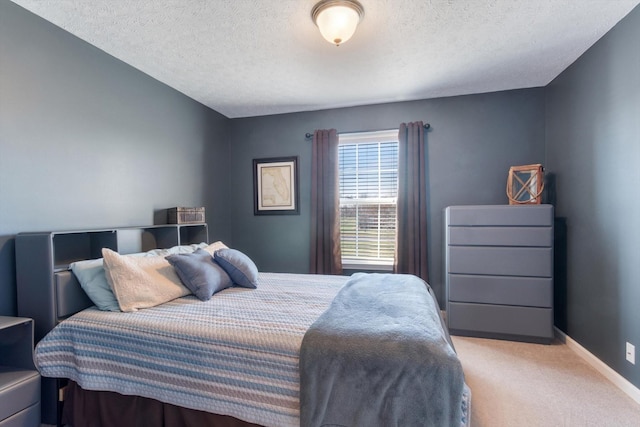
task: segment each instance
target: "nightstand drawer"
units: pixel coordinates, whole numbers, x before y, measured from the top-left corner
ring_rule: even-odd
[[[40,420],[40,404],[39,402],[19,412],[4,420],[0,421],[0,427],[38,427],[41,425]]]
[[[451,274],[449,278],[449,301],[458,302],[466,302],[505,305],[527,306],[551,308],[553,301],[553,280],[549,278],[519,277],[511,276],[480,276]]]
[[[40,402],[40,376],[37,371],[25,370],[2,366],[0,369],[0,420],[4,420],[30,406]]]

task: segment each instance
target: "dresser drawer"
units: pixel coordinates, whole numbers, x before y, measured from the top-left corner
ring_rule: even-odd
[[[553,226],[553,205],[529,205],[525,206],[511,205],[480,205],[478,206],[453,206],[446,208],[445,213],[447,224],[450,226]]]
[[[506,276],[449,275],[449,301],[525,306],[551,308],[553,301],[553,282],[551,278],[541,278]]]
[[[448,246],[448,273],[460,274],[483,275],[510,276],[552,277],[553,262],[552,257],[552,248],[496,247],[476,247]]]
[[[533,247],[551,247],[553,244],[553,232],[551,227],[448,227],[448,245],[487,246],[510,246]]]
[[[553,338],[553,316],[552,309],[548,308],[521,307],[487,304],[475,304],[450,302],[448,306],[447,318],[449,328],[452,334],[467,332],[493,334],[501,334],[513,336],[522,336],[537,337],[549,339]]]

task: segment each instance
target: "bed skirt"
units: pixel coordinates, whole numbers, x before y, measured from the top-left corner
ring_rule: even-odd
[[[64,401],[62,419],[62,424],[74,427],[110,427],[114,426],[123,427],[137,427],[141,426],[156,427],[177,427],[200,426],[233,427],[261,427],[257,424],[249,423],[230,416],[214,414],[202,411],[185,408],[148,398],[136,396],[126,396],[118,393],[105,391],[91,391],[83,389],[73,381],[69,381],[64,393]]]

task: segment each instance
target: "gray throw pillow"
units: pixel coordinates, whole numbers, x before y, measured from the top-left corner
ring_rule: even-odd
[[[215,293],[232,286],[232,280],[222,267],[215,263],[210,253],[202,249],[199,249],[192,253],[185,253],[169,255],[165,258],[175,269],[178,276],[186,287],[198,298],[203,301],[209,300]]]
[[[258,270],[254,262],[245,254],[235,249],[218,249],[214,254],[214,260],[227,272],[234,284],[242,287],[254,289],[257,288]]]

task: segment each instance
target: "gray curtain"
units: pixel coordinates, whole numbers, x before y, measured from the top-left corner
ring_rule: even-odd
[[[427,216],[426,159],[426,151],[424,139],[424,124],[420,122],[402,123],[399,129],[399,155],[398,178],[397,219],[397,231],[396,252],[394,266],[394,272],[399,273],[413,274],[428,282],[427,231]]]
[[[330,130],[315,130],[313,138],[311,196],[311,233],[310,272],[320,274],[342,274],[340,239],[338,170],[338,135],[335,129]]]

